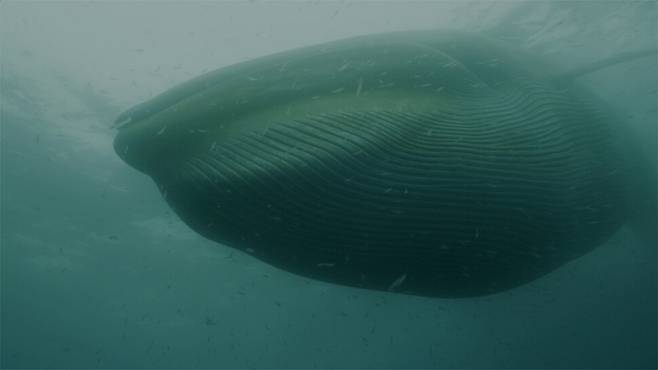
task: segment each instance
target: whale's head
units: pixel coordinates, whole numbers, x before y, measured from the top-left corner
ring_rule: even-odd
[[[542,78],[546,71],[521,53],[482,37],[462,33],[427,31],[367,36],[293,50],[226,67],[186,82],[124,113],[116,120],[120,129],[113,145],[122,160],[153,178],[174,210],[191,228],[211,239],[246,252],[287,271],[338,284],[432,296],[468,296],[492,293],[529,282],[597,246],[622,223],[619,163],[603,113],[571,91]]]

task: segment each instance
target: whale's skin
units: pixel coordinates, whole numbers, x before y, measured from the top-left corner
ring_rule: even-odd
[[[434,297],[464,297],[491,294],[527,283],[590,251],[611,236],[625,221],[625,160],[614,117],[580,87],[551,79],[557,72],[534,57],[481,35],[452,31],[417,31],[364,36],[292,50],[225,67],[184,83],[124,113],[117,120],[121,125],[114,143],[116,152],[129,164],[153,178],[169,204],[186,224],[205,237],[248,253],[265,262],[292,273],[335,284]]]

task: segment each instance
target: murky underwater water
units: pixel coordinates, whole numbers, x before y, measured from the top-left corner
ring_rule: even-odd
[[[496,295],[465,299],[425,298],[341,287],[295,276],[205,239],[188,229],[168,207],[150,179],[121,162],[113,151],[111,123],[119,112],[201,72],[279,51],[362,34],[411,29],[452,28],[483,32],[522,47],[567,70],[623,52],[656,47],[657,11],[655,2],[249,2],[207,3],[33,3],[6,2],[0,3],[1,203],[1,368],[12,368],[506,368],[657,368],[656,249],[639,243],[626,227],[601,247],[534,282]],[[643,140],[637,145],[656,158],[656,57],[617,65],[582,78],[582,82],[605,100]]]

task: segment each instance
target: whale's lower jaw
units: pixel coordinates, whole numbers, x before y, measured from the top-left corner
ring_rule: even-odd
[[[586,124],[555,126],[570,120],[570,107],[561,111],[527,110],[524,116],[486,112],[470,121],[446,111],[443,115],[383,112],[330,114],[271,126],[267,132],[240,136],[204,153],[181,161],[168,175],[156,177],[173,209],[195,230],[213,240],[250,253],[257,258],[291,272],[331,283],[429,296],[460,297],[491,294],[529,282],[599,245],[617,229],[622,220],[619,180],[615,162],[608,156],[606,135],[590,131]]]

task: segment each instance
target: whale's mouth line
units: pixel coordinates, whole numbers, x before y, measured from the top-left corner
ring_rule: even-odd
[[[127,113],[117,119],[115,126],[119,132],[114,142],[119,144],[119,152],[125,155],[121,142],[130,143],[131,146],[139,145],[144,152],[151,150],[147,147],[156,146],[161,150],[166,149],[165,142],[178,146],[185,140],[197,137],[190,143],[192,147],[205,140],[200,136],[207,136],[208,140],[220,142],[227,138],[251,131],[263,132],[275,124],[303,119],[324,114],[359,112],[411,112],[438,113],[454,100],[442,85],[428,86],[418,89],[386,84],[372,86],[368,89],[362,87],[362,80],[358,80],[352,86],[327,89],[323,86],[316,94],[306,96],[294,93],[289,96],[277,96],[273,94],[261,94],[252,100],[245,98],[246,102],[242,104],[233,102],[224,103],[205,98],[202,92],[179,101],[141,119]],[[195,112],[194,107],[204,107],[201,113]],[[127,156],[123,159],[131,163]]]
[[[231,120],[241,120],[243,116],[248,116],[266,111],[276,110],[280,107],[300,111],[299,107],[303,105],[318,107],[314,112],[334,112],[337,100],[341,100],[344,106],[356,106],[365,105],[377,99],[387,103],[380,108],[371,108],[371,110],[404,110],[413,102],[423,101],[428,96],[434,100],[438,97],[446,98],[451,96],[444,91],[445,87],[439,83],[420,83],[416,86],[402,86],[398,83],[377,81],[371,75],[369,79],[360,76],[353,81],[349,80],[339,84],[309,84],[305,86],[304,90],[292,88],[263,86],[262,91],[244,92],[236,93],[237,98],[227,95],[217,98],[204,98],[205,95],[212,95],[214,91],[203,89],[189,94],[174,101],[170,101],[168,105],[162,104],[158,105],[157,109],[145,107],[149,102],[142,103],[126,111],[117,118],[112,127],[121,130],[142,122],[156,120],[158,115],[168,114],[177,111],[179,107],[200,102],[199,106],[205,106],[206,111],[213,111],[219,106],[223,106],[227,114],[231,113]],[[321,104],[330,104],[333,106],[322,109]]]

